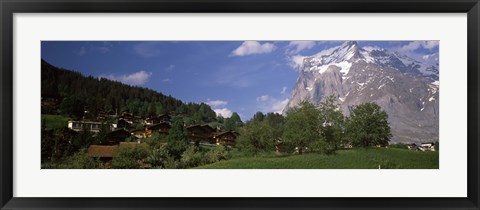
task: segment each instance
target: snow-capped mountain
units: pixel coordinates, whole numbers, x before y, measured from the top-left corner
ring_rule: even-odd
[[[349,109],[354,105],[369,102],[374,102],[380,105],[389,115],[389,122],[394,136],[392,142],[411,142],[438,141],[438,133],[439,117],[438,113],[439,85],[439,68],[438,63],[431,64],[423,61],[419,61],[397,52],[391,52],[385,49],[369,47],[361,48],[356,41],[348,41],[337,47],[322,51],[313,56],[304,58],[300,73],[288,104],[285,108],[284,113],[290,108],[297,106],[302,100],[308,100],[317,105],[327,96],[336,95],[345,115],[349,115]]]

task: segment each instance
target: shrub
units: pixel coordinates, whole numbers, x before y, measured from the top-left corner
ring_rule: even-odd
[[[161,146],[158,148],[153,148],[151,152],[146,159],[146,162],[150,164],[152,167],[157,168],[164,168],[164,163],[167,159],[169,156],[168,151],[165,146]]]
[[[55,168],[76,169],[93,169],[100,165],[100,161],[92,158],[88,156],[86,150],[82,149],[77,152],[72,155],[72,156],[68,157],[63,161],[60,162],[55,165],[51,166]]]
[[[160,134],[156,131],[152,133],[152,135],[146,138],[145,137],[145,142],[152,148],[159,148],[166,142],[166,138],[168,138],[164,135]]]
[[[169,156],[164,160],[163,165],[164,163],[164,168],[167,169],[172,169],[181,168],[181,166],[179,162],[175,160],[172,156]]]
[[[113,168],[122,169],[132,169],[141,168],[141,164],[146,157],[147,159],[148,153],[146,149],[139,146],[130,146],[128,147],[124,147],[118,148],[116,154],[113,158],[112,162],[112,166]]]
[[[189,146],[187,142],[183,141],[169,141],[167,145],[168,152],[174,159],[178,160],[182,157],[181,156],[183,153],[187,148]]]
[[[205,161],[204,160],[204,156],[200,151],[199,152],[195,146],[192,145],[188,147],[182,155],[181,160],[182,166],[186,167],[187,168],[195,167],[201,165],[203,165]]]
[[[225,146],[221,145],[220,145],[209,151],[205,154],[205,160],[207,164],[210,163],[219,162],[217,161],[229,159],[229,155],[228,151]]]

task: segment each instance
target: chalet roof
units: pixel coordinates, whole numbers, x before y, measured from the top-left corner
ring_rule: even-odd
[[[128,115],[133,116],[133,113],[123,112],[122,111],[122,115]]]
[[[148,129],[153,129],[159,127],[166,126],[170,128],[171,126],[169,122],[163,122],[159,123],[145,127]]]
[[[116,130],[108,133],[107,136],[118,135],[125,135],[130,136],[131,134],[131,133],[123,129],[118,129],[120,130]]]
[[[171,116],[167,114],[160,114],[162,115],[154,116],[148,116],[144,119],[147,120],[163,119],[168,118],[168,120],[171,119]]]
[[[129,142],[120,142],[119,145],[120,148],[129,147],[134,147],[139,146],[144,147],[144,148],[148,146],[147,143],[130,142]]]
[[[230,134],[237,136],[240,135],[238,132],[234,131],[225,131],[223,132],[217,133],[217,136],[220,136]]]
[[[113,157],[115,154],[118,147],[117,145],[113,146],[94,145],[90,145],[87,151],[88,156],[91,157]]]
[[[122,118],[119,118],[117,121],[117,123],[121,121],[125,121],[123,122],[129,123],[126,119]]]
[[[195,125],[189,126],[188,125],[187,130],[195,129],[196,128],[201,129],[207,132],[209,131],[212,132],[216,130],[207,124],[203,124],[205,125]]]
[[[146,131],[143,129],[134,129],[136,130],[132,130],[131,133],[143,133]]]
[[[92,121],[67,121],[70,123],[79,123],[88,124],[86,123],[91,124],[102,124],[102,122]],[[106,124],[108,123],[103,123]]]
[[[163,118],[166,117],[170,118],[172,117],[168,114],[162,114],[158,115],[159,118]]]

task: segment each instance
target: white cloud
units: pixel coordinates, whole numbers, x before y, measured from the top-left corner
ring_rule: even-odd
[[[320,57],[329,55],[333,53],[338,47],[339,46],[335,46],[327,49],[325,49],[315,54],[308,56],[304,56],[299,54],[288,56],[287,59],[289,62],[289,64],[293,69],[298,70],[302,67],[304,59],[308,57],[314,57],[318,58]],[[332,43],[336,43],[338,42],[334,42]],[[342,43],[340,42],[339,42],[337,43]]]
[[[269,99],[269,95],[263,95],[258,97],[257,96],[257,101],[261,102],[266,101]]]
[[[439,54],[438,52],[436,53],[423,55],[422,58],[425,62],[431,65],[435,65],[439,63]]]
[[[419,61],[423,61],[431,65],[436,65],[438,62],[438,50],[434,50],[435,48],[439,46],[439,41],[413,41],[409,43],[400,47],[393,47],[388,49],[393,52],[395,52],[396,51],[400,53]],[[425,52],[417,52],[418,49],[424,49],[436,52],[434,52],[430,54],[426,54]]]
[[[282,89],[283,90],[279,93],[284,94],[286,93],[287,88],[285,85]]]
[[[288,45],[289,48],[294,48],[291,50],[287,50],[288,55],[289,54],[293,54],[298,53],[303,50],[308,49],[309,49],[313,48],[316,44],[316,42],[314,41],[291,41]]]
[[[300,69],[302,67],[304,59],[308,56],[296,55],[295,55],[290,57],[289,58],[290,63],[289,61],[289,63],[292,68],[296,69]]]
[[[148,81],[152,74],[151,72],[139,71],[134,73],[126,75],[116,75],[112,74],[108,75],[103,75],[99,76],[99,77],[117,81],[127,84],[134,85],[140,85],[144,84]]]
[[[170,79],[168,78],[164,78],[166,79],[160,80],[165,83],[170,81]]]
[[[224,106],[228,104],[228,102],[227,101],[217,100],[212,101],[208,100],[207,102],[204,102],[208,105],[214,107]]]
[[[414,51],[420,48],[428,49],[432,49],[438,46],[440,42],[436,41],[413,41],[408,44],[401,47],[399,51],[408,52]]]
[[[225,118],[231,117],[232,113],[232,111],[227,108],[223,108],[221,109],[216,109],[212,110],[217,114],[217,116],[227,117]]]
[[[256,41],[244,41],[241,45],[233,51],[232,50],[231,56],[243,56],[255,54],[264,54],[272,52],[276,48],[274,44],[270,43],[266,43],[262,44]]]
[[[272,112],[281,114],[285,106],[288,104],[289,100],[288,98],[282,99],[284,100],[279,100],[273,97],[266,95],[258,97],[257,98],[257,109],[265,113],[267,113]]]
[[[284,108],[285,108],[289,101],[288,97],[287,99],[279,101],[275,101],[272,105],[271,107],[272,111],[272,112],[276,113],[281,114]]]

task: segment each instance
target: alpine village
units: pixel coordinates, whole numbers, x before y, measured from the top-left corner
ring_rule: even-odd
[[[252,118],[244,122],[235,111],[230,117],[218,116],[207,103],[188,103],[147,88],[127,85],[116,81],[89,76],[73,71],[56,67],[42,60],[41,67],[42,84],[41,89],[41,169],[186,169],[190,168],[211,169],[329,169],[337,168],[386,169],[421,168],[438,168],[438,143],[407,144],[390,142],[391,134],[387,120],[389,116],[374,103],[368,103],[356,106],[349,118],[344,116],[338,107],[333,96],[329,97],[318,107],[304,100],[297,108],[290,109],[286,114],[257,112]],[[369,125],[380,127],[372,136],[361,133],[370,131]],[[368,118],[368,123],[361,122]]]

